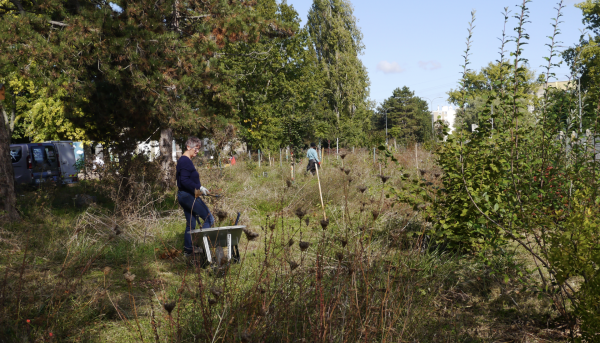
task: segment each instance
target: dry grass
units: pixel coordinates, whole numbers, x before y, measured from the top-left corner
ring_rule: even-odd
[[[55,205],[52,211],[42,211],[30,204],[28,221],[2,228],[0,245],[5,253],[0,260],[1,314],[0,342],[32,340],[132,342],[136,341],[185,342],[353,342],[357,341],[400,342],[544,342],[565,340],[559,322],[549,305],[519,283],[512,258],[498,259],[487,265],[472,257],[457,255],[429,245],[421,234],[426,224],[421,213],[384,196],[381,174],[390,177],[384,185],[403,189],[398,170],[393,164],[374,164],[369,152],[358,151],[342,160],[327,156],[319,173],[328,222],[320,224],[323,216],[316,177],[303,174],[306,162],[299,166],[293,181],[288,166],[258,167],[247,160],[225,170],[200,169],[202,183],[223,197],[207,199],[210,209],[228,213],[219,225],[229,225],[241,211],[243,224],[260,236],[255,241],[244,241],[240,247],[242,262],[220,270],[187,265],[178,252],[182,247],[184,219],[171,194],[144,194],[145,200],[129,208],[128,215],[116,215],[110,201],[83,211]],[[416,166],[414,149],[399,152],[396,157],[411,174],[432,181],[431,187],[439,186],[431,154],[418,150],[420,173]]]

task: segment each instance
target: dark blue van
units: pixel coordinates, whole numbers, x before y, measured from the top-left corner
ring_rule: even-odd
[[[11,144],[10,151],[15,180],[15,184],[38,184],[50,181],[60,182],[60,169],[57,152],[55,146],[51,143],[29,143],[27,144]]]

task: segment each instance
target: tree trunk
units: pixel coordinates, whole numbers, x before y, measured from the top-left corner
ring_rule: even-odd
[[[171,128],[161,129],[160,142],[159,140],[160,158],[160,162],[162,174],[162,181],[166,187],[170,187],[174,181],[174,175],[173,170],[174,164],[172,160],[172,151],[173,133]]]
[[[20,217],[16,209],[16,199],[14,179],[14,172],[12,167],[12,163],[10,155],[10,136],[5,124],[4,120],[0,120],[0,203],[4,202],[2,210],[6,213],[9,221],[16,221],[20,219]]]

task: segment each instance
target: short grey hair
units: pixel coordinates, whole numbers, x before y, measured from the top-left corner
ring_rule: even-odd
[[[202,142],[199,138],[192,136],[191,138],[190,136],[186,142],[186,145],[187,149],[193,149],[197,147],[201,147],[202,143]]]

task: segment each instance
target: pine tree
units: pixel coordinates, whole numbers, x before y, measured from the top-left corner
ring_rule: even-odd
[[[387,116],[387,125],[389,136],[393,137],[403,144],[418,142],[424,142],[432,138],[431,115],[426,101],[416,96],[407,86],[401,88],[394,89],[392,96],[385,100],[378,110],[375,126],[381,131],[385,128]]]

